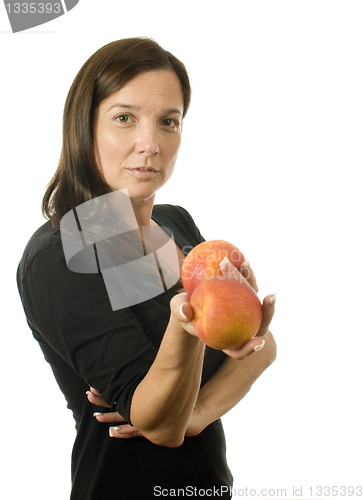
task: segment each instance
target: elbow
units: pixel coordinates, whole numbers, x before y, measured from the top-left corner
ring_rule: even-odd
[[[145,418],[145,412],[141,415],[134,411],[131,415],[131,422],[134,427],[139,430],[143,437],[155,445],[170,448],[178,448],[183,444],[187,425],[184,425],[184,422],[180,422],[175,418],[173,422],[162,422],[160,418],[152,420],[149,418]]]
[[[176,448],[180,447],[183,443],[184,442],[184,438],[180,439],[168,439],[161,438],[163,439],[159,439],[152,441],[153,443],[159,446],[170,448]]]
[[[177,432],[167,432],[161,429],[160,431],[151,432],[147,432],[143,433],[144,437],[154,444],[160,446],[170,448],[178,448],[183,444],[185,436]]]

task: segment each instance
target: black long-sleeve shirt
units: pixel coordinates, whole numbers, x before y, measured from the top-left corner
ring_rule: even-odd
[[[171,498],[182,495],[199,497],[198,490],[205,490],[207,496],[231,497],[232,476],[226,462],[225,439],[221,421],[215,421],[196,437],[185,437],[184,443],[178,448],[168,448],[156,445],[141,437],[124,440],[108,437],[109,424],[101,424],[92,416],[95,411],[106,411],[90,404],[85,395],[90,385],[96,388],[113,408],[130,422],[130,407],[134,391],[152,365],[169,320],[171,299],[176,292],[170,290],[137,305],[117,310],[112,310],[102,275],[78,273],[69,270],[65,259],[60,232],[47,222],[34,233],[26,247],[18,268],[17,282],[27,321],[49,364],[75,418],[77,433],[72,454],[72,487],[71,500],[120,500],[151,499],[168,494]],[[186,254],[195,246],[204,240],[190,215],[181,207],[169,205],[154,205],[152,217],[158,225],[168,227],[172,232],[177,246]],[[214,374],[226,357],[224,353],[207,347],[203,368],[202,385]]]

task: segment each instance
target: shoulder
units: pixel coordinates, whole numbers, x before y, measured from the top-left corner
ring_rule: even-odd
[[[153,208],[153,217],[159,221],[163,221],[175,223],[181,223],[188,224],[194,227],[197,227],[192,217],[186,209],[182,207],[177,205],[165,204],[156,204]]]
[[[205,241],[198,228],[194,220],[187,210],[180,206],[166,204],[156,205],[153,208],[152,218],[161,226],[165,226],[171,230],[174,236],[177,245],[185,255],[195,246],[204,241]]]
[[[62,250],[62,243],[59,229],[53,227],[50,221],[48,221],[37,229],[30,238],[25,248],[18,267],[18,274],[23,278],[26,274],[28,269],[37,257],[41,257],[43,253],[48,251],[51,249],[58,250]]]

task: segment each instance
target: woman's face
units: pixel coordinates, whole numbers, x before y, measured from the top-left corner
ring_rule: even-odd
[[[161,186],[165,184],[172,174],[181,142],[181,127],[183,108],[183,95],[180,81],[174,72],[167,70],[143,72],[100,104],[95,113],[94,130],[94,140],[96,159],[105,180],[113,190],[127,188],[131,199],[141,198],[145,200],[151,198]]]

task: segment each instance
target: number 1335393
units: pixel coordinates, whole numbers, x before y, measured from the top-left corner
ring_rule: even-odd
[[[28,3],[24,2],[20,3],[17,2],[12,4],[11,3],[5,4],[9,14],[13,13],[16,14],[22,13],[24,14],[31,13],[29,14],[36,13],[42,14],[45,13],[50,14],[52,13],[57,14],[61,13],[61,3],[50,3],[32,2]]]

